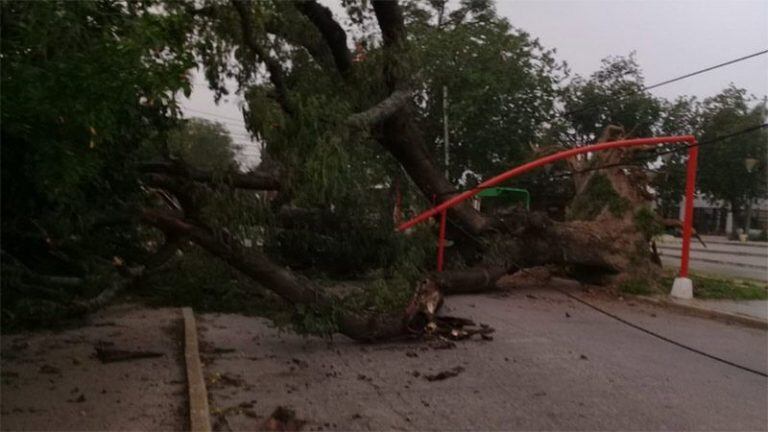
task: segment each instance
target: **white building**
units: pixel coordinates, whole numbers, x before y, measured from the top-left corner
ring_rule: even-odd
[[[710,201],[698,195],[694,201],[694,227],[699,233],[706,234],[727,234],[732,232],[734,223],[733,214],[730,210],[729,205],[721,201]],[[751,234],[757,235],[764,231],[768,230],[768,199],[763,199],[753,204],[751,217],[750,230]],[[679,218],[683,221],[684,211],[684,203],[681,201],[679,208]],[[737,221],[737,228],[743,228],[741,221]],[[742,208],[741,216],[746,217],[746,211]]]

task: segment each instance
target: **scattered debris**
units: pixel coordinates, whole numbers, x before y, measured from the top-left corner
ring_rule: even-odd
[[[372,378],[367,376],[363,374],[358,374],[357,379],[360,380],[370,382],[374,381],[373,380]]]
[[[307,362],[296,358],[292,358],[291,361],[292,362],[301,368],[306,368],[309,366]]]
[[[40,367],[39,371],[40,373],[49,374],[61,374],[61,370],[59,368],[46,364],[45,364]]]
[[[115,327],[119,325],[116,322],[112,321],[104,321],[106,322],[102,322],[92,323],[91,326],[94,327]]]
[[[71,399],[67,400],[67,402],[74,403],[82,403],[86,401],[84,394],[80,394],[80,396],[75,399]]]
[[[229,432],[233,431],[233,430],[225,414],[215,414],[215,420],[213,425],[213,429],[217,431],[225,431]]]
[[[213,386],[219,384],[239,387],[243,387],[245,383],[243,379],[239,377],[226,373],[223,374],[218,372],[216,372],[209,375],[207,380],[208,384]]]
[[[465,370],[463,366],[457,366],[449,370],[443,371],[433,375],[424,375],[425,379],[431,382],[434,381],[445,380],[445,379],[457,376]]]
[[[26,349],[30,346],[28,342],[24,341],[17,341],[19,342],[15,342],[10,346],[11,350],[16,351],[22,351]]]
[[[440,337],[441,338],[435,339],[436,340],[430,342],[430,347],[435,350],[437,350],[452,349],[456,347],[456,344],[444,338]]]
[[[482,340],[491,341],[493,340],[493,337],[487,334],[481,334],[481,338]]]
[[[566,318],[570,318],[572,316],[567,312],[565,312],[565,316]]]
[[[580,355],[580,359],[584,360],[588,360],[588,357],[586,355],[582,354]]]
[[[291,409],[280,406],[278,406],[264,423],[261,429],[268,431],[278,432],[299,431],[306,422],[297,418],[295,412]]]
[[[413,358],[418,357],[418,354],[416,352],[412,351],[406,351],[405,355],[408,357],[412,357]]]
[[[254,411],[252,409],[244,408],[242,411],[242,413],[248,417],[256,419],[258,419],[262,417],[260,416]]]
[[[110,342],[106,343],[100,340],[95,347],[95,357],[99,359],[102,363],[108,363],[148,358],[162,357],[164,354],[156,352],[146,351],[132,351],[108,348],[109,346],[113,346],[114,344]]]

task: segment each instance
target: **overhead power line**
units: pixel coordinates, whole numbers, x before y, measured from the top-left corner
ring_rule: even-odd
[[[644,87],[642,91],[645,91],[653,89],[685,79],[704,73],[723,67],[763,55],[768,54],[768,49],[760,51],[742,57],[728,61],[690,73],[674,78],[652,85]]]
[[[242,119],[235,118],[205,111],[195,109],[187,107],[183,107],[184,110],[202,114],[210,115],[211,116],[234,121],[240,124],[240,125],[244,125],[244,123]]]
[[[663,341],[700,355],[741,370],[755,374],[764,377],[768,377],[767,373],[725,359],[695,348],[662,335],[649,329],[624,319],[576,295],[571,292],[556,288],[556,290],[568,297],[588,307],[613,319]]]
[[[692,72],[676,77],[651,85],[642,87],[639,91],[631,91],[622,95],[617,96],[614,100],[621,100],[640,93],[646,91],[660,87],[689,78],[708,72],[727,66],[751,59],[763,55],[768,54],[768,48],[742,57],[737,58]],[[588,109],[600,105],[597,103],[590,103],[564,113],[558,117],[563,117],[582,112]]]
[[[594,171],[619,167],[636,166],[640,163],[651,162],[657,160],[659,156],[685,151],[693,147],[699,147],[713,144],[738,136],[750,133],[768,127],[768,123],[763,123],[763,124],[751,126],[728,134],[711,139],[691,144],[679,146],[675,148],[659,152],[654,152],[651,156],[627,162],[620,162],[586,169],[578,171],[579,174]]]

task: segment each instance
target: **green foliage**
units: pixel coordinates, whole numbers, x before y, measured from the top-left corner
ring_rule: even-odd
[[[224,171],[237,166],[235,159],[235,152],[239,149],[233,142],[229,133],[223,124],[199,118],[193,118],[186,121],[177,129],[172,131],[168,137],[168,146],[170,154],[183,160],[191,166],[201,169],[216,171]]]
[[[651,136],[661,116],[661,103],[648,92],[643,90],[644,82],[641,70],[632,53],[629,57],[609,57],[603,60],[602,68],[593,74],[588,80],[578,76],[564,89],[563,96],[566,124],[562,125],[555,125],[555,130],[562,128],[559,134],[559,141],[567,143],[593,143],[599,138],[605,128],[610,125],[622,126],[633,136]]]
[[[309,335],[315,335],[329,337],[338,331],[339,321],[341,314],[341,310],[335,305],[327,306],[323,306],[316,304],[298,304],[293,307],[294,311],[290,319],[290,328],[300,334]]]
[[[161,272],[154,273],[147,277],[138,288],[136,293],[150,303],[159,306],[190,306],[199,311],[228,312],[235,312],[268,317],[276,317],[283,312],[286,306],[284,302],[239,273],[224,262],[214,259],[204,251],[196,247],[190,247]]]
[[[705,145],[700,148],[697,184],[702,191],[710,197],[730,204],[736,215],[749,202],[768,195],[766,180],[768,165],[768,132],[763,129],[754,132],[727,139],[711,145]],[[764,123],[767,113],[765,100],[757,102],[752,98],[748,97],[745,90],[730,86],[719,94],[704,101],[702,107],[703,120],[699,137],[699,141],[705,141],[723,136],[738,130]],[[751,172],[746,169],[745,162],[747,158],[757,159],[758,163]]]
[[[6,1],[2,3],[2,102],[0,108],[2,126],[2,213],[3,249],[9,249],[23,259],[34,261],[41,251],[30,246],[29,237],[45,237],[51,242],[73,242],[87,234],[95,220],[116,211],[127,210],[142,197],[132,163],[143,149],[156,147],[172,124],[177,108],[174,98],[177,91],[190,91],[186,72],[193,64],[193,55],[184,48],[187,26],[180,14],[158,13],[155,2],[128,3],[115,1],[39,2]]]
[[[350,295],[344,299],[344,303],[345,307],[351,310],[368,311],[377,311],[385,313],[393,313],[402,312],[413,295],[415,282],[399,274],[395,274],[392,278],[373,279],[364,289]]]
[[[450,180],[455,181],[468,169],[485,179],[523,161],[530,153],[530,144],[538,141],[542,123],[552,118],[558,83],[562,78],[564,66],[556,62],[553,51],[543,48],[537,40],[525,32],[514,28],[506,19],[497,15],[492,2],[461,2],[448,20],[442,3],[435,1],[433,7],[424,6],[414,18],[411,26],[412,44],[423,81],[423,91],[416,97],[421,108],[422,126],[431,150],[437,155],[442,155],[444,144],[443,123],[443,86],[447,87],[450,152]]]
[[[655,212],[647,206],[643,206],[634,212],[634,225],[636,229],[642,233],[646,239],[651,239],[664,233],[664,228]]]
[[[622,282],[617,286],[622,293],[633,295],[650,295],[655,293],[656,291],[654,282],[646,278],[640,277],[633,277],[635,278],[628,279]]]
[[[594,220],[606,207],[615,217],[621,217],[630,207],[630,203],[624,198],[617,193],[606,176],[602,174],[595,174],[589,181],[583,193],[578,195],[573,201],[569,210],[569,218],[573,220]]]
[[[735,230],[741,222],[739,217],[747,203],[766,196],[766,167],[768,163],[768,133],[764,130],[726,139],[717,143],[704,145],[700,149],[698,160],[697,187],[712,200],[719,200],[733,209],[736,216]],[[694,134],[699,141],[708,141],[764,122],[766,114],[766,100],[758,101],[746,95],[746,91],[731,85],[719,94],[700,102],[692,98],[681,98],[672,104],[667,104],[661,132],[669,134]],[[685,153],[681,152],[673,155],[662,163],[658,170],[659,174],[653,183],[663,212],[667,217],[677,217],[675,210],[682,200],[685,184]],[[744,160],[749,158],[758,160],[756,167],[749,173],[746,168]]]

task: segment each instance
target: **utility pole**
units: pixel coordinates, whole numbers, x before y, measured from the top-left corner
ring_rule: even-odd
[[[444,132],[444,158],[445,174],[446,178],[449,178],[449,141],[448,118],[448,91],[447,86],[443,86],[443,110]]]

